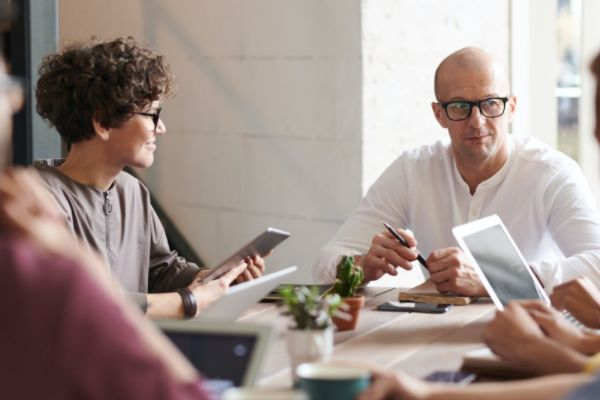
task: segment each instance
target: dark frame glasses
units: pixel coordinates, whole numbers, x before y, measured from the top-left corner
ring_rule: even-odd
[[[158,107],[155,113],[141,112],[134,112],[134,114],[136,114],[151,117],[154,124],[154,131],[155,133],[160,119],[160,115],[162,108]]]

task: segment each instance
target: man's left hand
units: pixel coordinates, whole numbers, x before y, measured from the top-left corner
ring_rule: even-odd
[[[473,266],[462,251],[456,247],[451,247],[433,251],[427,259],[431,280],[435,285],[438,291],[442,293],[451,293],[469,296],[486,296],[487,293],[480,280]]]

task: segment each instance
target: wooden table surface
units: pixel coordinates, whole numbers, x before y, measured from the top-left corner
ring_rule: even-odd
[[[478,302],[463,306],[453,306],[445,314],[431,314],[376,311],[375,307],[384,302],[397,299],[398,289],[368,288],[366,303],[361,313],[357,329],[352,331],[335,333],[335,344],[333,358],[369,363],[391,371],[402,371],[418,377],[423,377],[434,371],[459,369],[465,352],[482,347],[481,332],[486,322],[493,316],[494,308],[491,302]],[[285,339],[285,335],[291,319],[281,315],[281,310],[273,303],[260,303],[253,307],[241,318],[241,322],[247,322],[270,325],[274,328],[274,334],[265,358],[258,385],[277,387],[291,386],[290,368]]]

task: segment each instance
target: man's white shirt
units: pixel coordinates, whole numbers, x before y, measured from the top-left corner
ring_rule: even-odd
[[[372,186],[359,205],[321,252],[313,268],[313,276],[320,282],[332,282],[335,278],[335,267],[341,255],[367,254],[373,235],[384,230],[383,221],[393,226],[411,230],[418,242],[418,249],[425,258],[435,249],[458,246],[451,232],[452,227],[494,214],[500,216],[528,263],[532,265],[548,289],[559,283],[581,276],[588,276],[600,287],[600,215],[586,180],[577,164],[565,155],[533,138],[521,138],[510,136],[510,156],[503,167],[493,176],[480,184],[473,195],[457,169],[449,140],[442,140],[403,153],[390,165]],[[423,280],[423,273],[416,265],[411,272],[398,268],[397,285],[411,286]]]

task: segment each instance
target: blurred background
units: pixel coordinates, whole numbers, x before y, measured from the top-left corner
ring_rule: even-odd
[[[159,140],[154,167],[139,172],[171,220],[206,265],[216,264],[270,225],[290,231],[293,235],[266,262],[271,270],[294,264],[301,268],[294,282],[312,282],[310,268],[321,246],[331,237],[381,172],[404,150],[446,136],[431,114],[434,69],[446,55],[464,46],[480,46],[497,55],[505,63],[518,104],[512,134],[535,136],[567,153],[581,165],[597,196],[600,170],[592,134],[593,81],[587,69],[592,56],[600,46],[600,28],[592,16],[600,14],[600,2],[592,0],[452,0],[15,0],[22,16],[9,41],[15,72],[34,81],[41,56],[74,42],[128,35],[166,55],[177,78],[176,95],[163,103],[163,119],[169,132]],[[57,135],[36,118],[32,99],[16,125],[15,161],[26,164],[33,159],[59,156],[62,148]]]

